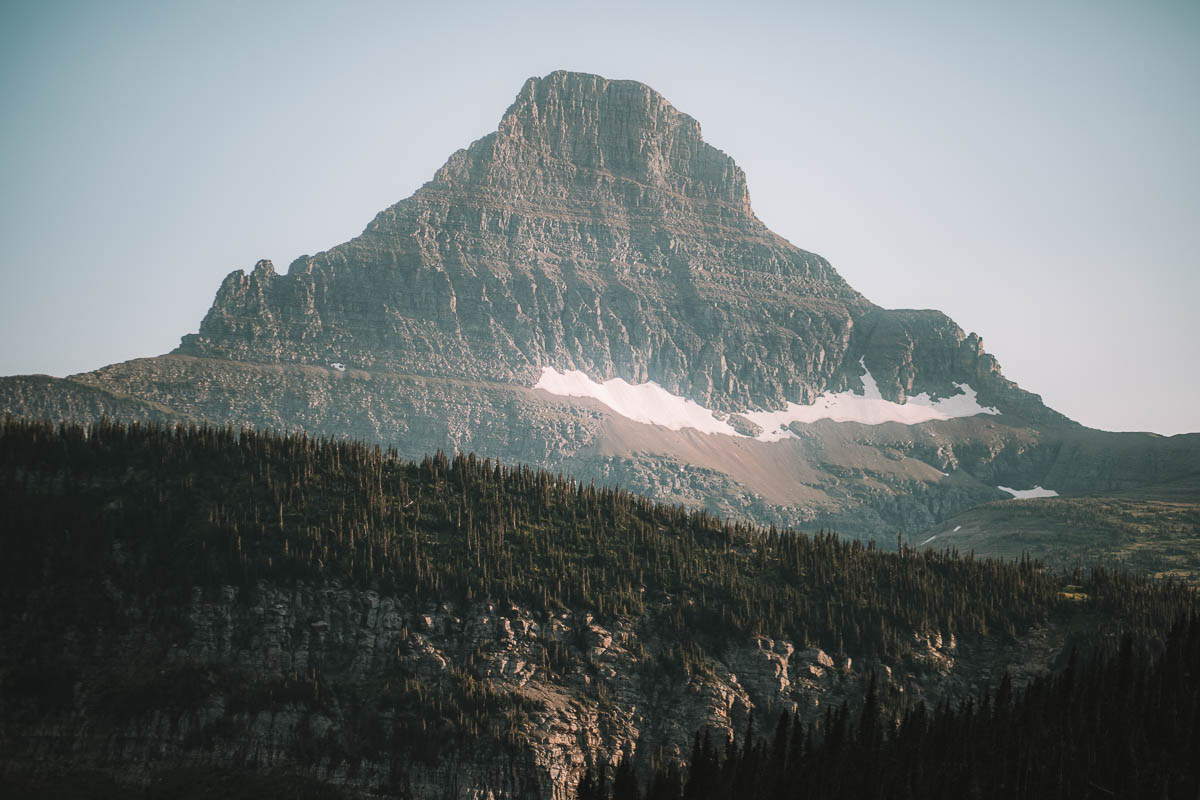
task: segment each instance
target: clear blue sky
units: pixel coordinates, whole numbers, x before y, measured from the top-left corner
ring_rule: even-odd
[[[377,211],[411,193],[455,150],[492,130],[526,78],[564,68],[644,81],[701,122],[707,140],[732,155],[746,171],[756,213],[795,245],[823,254],[858,289],[883,307],[937,307],[980,336],[1010,377],[1080,422],[1096,427],[1171,433],[1200,430],[1200,7],[1196,0],[1127,2],[675,3],[52,2],[0,2],[0,242],[0,374],[40,372],[63,375],[169,350],[198,325],[225,273],[269,257],[279,267],[357,235]]]

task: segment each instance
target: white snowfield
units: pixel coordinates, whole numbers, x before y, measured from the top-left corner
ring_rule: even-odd
[[[774,441],[794,435],[786,429],[793,422],[810,423],[827,418],[837,422],[854,422],[871,425],[893,422],[911,424],[984,414],[1000,414],[996,408],[979,406],[976,392],[967,384],[953,384],[963,393],[934,401],[926,392],[909,398],[905,404],[899,404],[883,399],[877,383],[861,359],[864,395],[859,395],[849,390],[837,393],[822,393],[811,406],[789,403],[786,410],[773,412],[749,412],[742,415],[760,426],[764,431],[757,438],[764,441]]]
[[[997,409],[979,406],[975,392],[969,385],[955,383],[962,394],[933,401],[926,392],[910,398],[904,405],[883,399],[876,382],[860,358],[864,395],[858,395],[851,391],[821,394],[811,406],[789,403],[784,411],[745,412],[741,415],[761,427],[762,431],[756,438],[767,443],[795,436],[787,429],[792,422],[811,423],[824,419],[873,425],[889,422],[908,424],[986,414],[999,414]],[[654,382],[633,385],[618,377],[598,384],[578,369],[562,373],[550,367],[545,367],[535,387],[557,395],[594,398],[617,413],[634,421],[658,425],[674,430],[692,428],[705,433],[740,436],[735,429],[708,409],[692,401],[671,393]]]
[[[1010,494],[1016,499],[1030,499],[1050,497],[1058,497],[1058,491],[1043,488],[1039,485],[1035,485],[1032,489],[1020,490],[1002,486],[997,486],[998,489]]]
[[[534,389],[543,389],[555,395],[595,398],[617,413],[634,421],[658,425],[674,430],[693,428],[705,433],[716,433],[734,436],[739,435],[731,426],[715,417],[711,411],[690,400],[672,394],[656,383],[631,384],[620,378],[609,379],[602,384],[592,381],[584,372],[576,370],[560,373],[547,366]]]

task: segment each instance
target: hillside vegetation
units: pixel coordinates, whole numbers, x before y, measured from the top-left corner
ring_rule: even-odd
[[[738,741],[714,742],[698,735],[684,778],[676,768],[658,770],[643,789],[628,764],[601,768],[585,776],[577,791],[578,800],[737,800],[748,797],[778,800],[818,797],[859,798],[993,798],[1003,800],[1018,798],[1192,798],[1200,791],[1200,617],[1181,620],[1166,639],[1162,652],[1153,655],[1127,635],[1119,648],[1099,648],[1085,659],[1073,653],[1064,671],[1039,678],[1017,693],[1006,676],[994,690],[955,706],[947,704],[931,709],[920,703],[901,716],[883,710],[876,686],[870,686],[860,707],[831,709],[821,725],[780,714],[772,737],[758,737],[751,730]]]
[[[565,477],[461,455],[451,459],[439,453],[414,464],[378,447],[242,430],[99,424],[85,428],[7,420],[0,431],[5,560],[1,568],[6,604],[37,589],[46,574],[86,583],[101,564],[113,564],[111,578],[130,591],[162,599],[187,596],[193,586],[335,579],[384,592],[459,603],[480,599],[520,603],[540,610],[585,609],[602,616],[639,616],[652,607],[663,611],[681,639],[760,633],[893,659],[904,657],[911,631],[1012,634],[1047,616],[1061,601],[1061,582],[1029,560],[1012,563],[964,559],[951,552],[907,551],[899,556],[823,533],[808,536],[719,520],[705,513],[655,503],[630,493],[584,485]],[[1105,602],[1106,584],[1090,602]]]
[[[1200,472],[1161,483],[1122,491],[1066,497],[1000,501],[982,505],[951,518],[932,532],[931,548],[939,549],[949,546],[987,556],[1017,558],[1027,554],[1057,569],[1106,565],[1160,577],[1172,577],[1195,583],[1200,577]]]
[[[928,639],[1014,643],[1036,628],[1064,631],[1080,642],[1104,642],[1121,630],[1154,641],[1195,604],[1192,590],[1104,571],[1058,576],[1028,559],[1003,563],[910,549],[891,554],[826,533],[808,535],[740,524],[555,475],[463,455],[410,462],[381,447],[248,430],[101,423],[86,427],[6,419],[0,427],[0,742],[12,770],[43,780],[84,761],[126,783],[201,764],[211,773],[263,763],[290,765],[280,778],[424,797],[411,781],[465,770],[446,761],[450,754],[522,788],[511,796],[547,797],[552,781],[575,783],[583,765],[544,767],[551,756],[597,763],[614,752],[602,732],[639,709],[643,715],[721,686],[734,705],[751,701],[726,667],[731,647],[766,640],[825,649],[841,658],[838,677],[811,678],[812,692],[855,693],[850,663],[888,664],[928,675]],[[439,625],[459,625],[462,644],[442,657],[428,648]],[[654,750],[638,753],[644,768],[670,761],[670,733]],[[484,639],[466,622],[481,609],[491,620]],[[134,769],[116,743],[133,741],[141,765]],[[558,730],[565,741],[550,756],[542,744]],[[712,723],[705,710],[682,736]],[[577,711],[596,715],[584,737]],[[542,630],[512,639],[511,627]],[[548,778],[529,779],[535,760]]]

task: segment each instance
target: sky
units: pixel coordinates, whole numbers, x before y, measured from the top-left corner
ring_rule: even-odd
[[[224,275],[269,257],[281,272],[298,255],[323,251],[360,233],[374,215],[425,183],[452,152],[491,131],[526,79],[565,68],[647,83],[701,123],[705,139],[732,156],[746,172],[755,212],[768,226],[795,244],[825,256],[852,285],[881,307],[939,309],[981,337],[1008,377],[1085,426],[1172,434],[1200,430],[1200,3],[1190,0],[947,2],[461,2],[19,2],[0,2],[0,374],[64,375],[171,350],[200,323]]]

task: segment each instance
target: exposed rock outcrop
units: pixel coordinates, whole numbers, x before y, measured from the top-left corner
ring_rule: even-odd
[[[874,673],[888,692],[954,697],[976,693],[1010,666],[1031,674],[1045,668],[1061,635],[1036,631],[1020,643],[981,642],[965,647],[933,633],[919,635],[918,659],[908,668],[831,655],[816,647],[758,636],[729,643],[723,656],[689,664],[672,656],[675,640],[663,636],[654,619],[597,621],[590,613],[539,614],[518,607],[418,605],[397,597],[330,584],[289,587],[261,583],[247,591],[230,586],[194,590],[190,603],[176,610],[125,597],[112,599],[124,612],[97,629],[81,621],[55,633],[68,645],[57,659],[60,675],[39,677],[40,694],[18,691],[7,697],[0,721],[0,773],[43,779],[74,770],[92,770],[134,787],[185,767],[217,771],[235,767],[255,774],[297,775],[359,795],[430,798],[568,800],[586,767],[631,758],[640,769],[655,761],[685,760],[697,731],[708,730],[716,742],[743,733],[753,710],[763,734],[783,709],[817,720],[829,705],[861,697],[864,677]],[[474,683],[486,699],[488,725],[453,748],[443,731],[435,752],[422,743],[419,725],[437,725],[437,688]],[[8,686],[20,686],[19,665],[0,657]],[[8,631],[9,643],[27,645],[18,626]],[[405,705],[422,702],[418,716]]]

